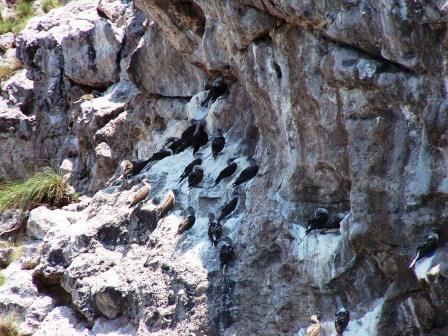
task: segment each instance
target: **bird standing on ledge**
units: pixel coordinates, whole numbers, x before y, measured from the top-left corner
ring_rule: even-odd
[[[257,165],[253,165],[247,168],[242,171],[241,172],[233,184],[234,187],[244,183],[250,180],[255,177],[258,172],[259,168],[259,166]]]
[[[210,90],[209,90],[208,94],[206,98],[201,104],[202,108],[203,107],[207,106],[211,101],[213,103],[216,99],[223,95],[227,92],[227,85],[223,78],[219,77],[220,78],[215,79]]]
[[[216,158],[221,151],[222,151],[225,145],[225,139],[222,133],[222,129],[218,129],[218,136],[214,137],[212,141],[212,154],[214,159],[216,159]]]
[[[327,209],[323,208],[317,208],[314,213],[308,220],[308,227],[307,227],[305,235],[308,235],[311,231],[325,228],[325,224],[327,223],[329,216]]]
[[[195,213],[193,208],[191,207],[189,207],[187,211],[189,212],[188,216],[184,218],[181,222],[178,227],[177,233],[178,235],[182,234],[186,231],[191,229],[193,226],[195,222]]]
[[[208,214],[209,221],[208,236],[212,243],[212,246],[216,246],[222,234],[222,226],[219,222],[215,220],[215,216],[212,212]]]
[[[190,175],[190,174],[193,170],[194,166],[200,166],[202,163],[202,159],[200,158],[198,158],[194,160],[185,167],[184,171],[180,177],[179,178],[178,183],[183,182],[181,181]]]
[[[336,332],[338,336],[342,336],[349,323],[350,317],[349,311],[348,311],[344,309],[340,309],[335,315],[334,321],[335,325]]]
[[[193,151],[193,155],[203,146],[207,145],[208,141],[208,135],[206,131],[205,132],[205,127],[204,123],[198,123],[198,126],[194,133],[192,137]]]
[[[416,255],[414,259],[408,268],[412,268],[415,264],[416,262],[425,257],[430,256],[434,253],[437,248],[439,239],[439,229],[435,228],[434,228],[424,241],[419,243],[417,247],[417,250]]]
[[[318,319],[317,315],[312,315],[310,318],[313,323],[313,324],[309,326],[306,330],[306,336],[320,336],[320,329],[321,331],[320,323]]]
[[[222,179],[232,176],[235,172],[238,166],[237,167],[237,163],[233,162],[232,162],[225,168],[220,172],[218,176],[215,180],[215,182],[212,188],[216,186]]]
[[[221,247],[219,256],[220,258],[221,266],[223,270],[223,274],[225,274],[227,265],[231,263],[234,259],[235,258],[235,254],[234,250],[232,246],[226,243]]]
[[[138,192],[134,195],[132,203],[129,205],[129,209],[130,208],[134,206],[143,200],[147,197],[151,189],[151,187],[148,180],[147,179],[143,179],[142,181],[143,187],[137,191]]]
[[[202,181],[204,174],[204,172],[201,166],[197,165],[196,164],[193,168],[193,171],[189,174],[188,178],[188,182],[190,190],[194,187],[198,187],[196,186]]]
[[[174,207],[175,201],[175,196],[173,190],[169,190],[162,201],[157,207],[157,220],[158,220],[167,215],[170,210]]]
[[[220,221],[228,216],[234,211],[237,206],[238,202],[238,198],[237,196],[233,198],[229,203],[225,204],[221,210],[221,213],[218,219],[218,221]]]

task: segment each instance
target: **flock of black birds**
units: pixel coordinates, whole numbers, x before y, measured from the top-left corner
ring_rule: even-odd
[[[169,138],[160,150],[152,155],[149,159],[141,161],[133,161],[125,160],[120,164],[123,172],[122,177],[125,182],[130,177],[136,175],[151,162],[159,161],[169,156],[177,154],[191,147],[193,148],[193,155],[195,159],[185,167],[177,182],[180,183],[187,178],[189,189],[197,187],[203,179],[204,175],[202,154],[197,152],[209,143],[209,137],[205,128],[205,122],[201,120],[192,120],[190,126],[181,134],[180,138],[175,137]],[[328,230],[339,229],[342,220],[346,217],[347,213],[339,212],[331,216],[326,208],[317,208],[308,220],[305,236],[311,232],[325,234]],[[221,221],[227,218],[236,208],[238,204],[237,192],[233,192],[233,198],[221,208],[218,218],[212,213],[208,214],[209,222],[208,235],[213,247],[217,246],[222,236],[222,226]],[[438,229],[434,229],[428,237],[418,245],[416,255],[409,268],[413,267],[418,260],[433,255],[437,247],[440,233]],[[205,106],[227,93],[227,85],[223,79],[219,78],[214,82],[206,98],[200,105]],[[252,165],[242,170],[234,182],[232,187],[236,187],[252,179],[257,175],[259,168],[255,160],[250,159]],[[225,273],[226,266],[232,262],[236,256],[234,249],[229,243],[224,243],[219,252],[221,267]],[[334,322],[337,335],[342,335],[349,323],[350,316],[349,311],[342,309],[335,314]],[[231,177],[236,171],[238,167],[234,157],[227,161],[227,166],[221,170],[214,182],[213,188],[220,183],[223,179]],[[188,214],[180,223],[177,232],[179,236],[192,228],[196,220],[194,208],[190,207],[186,210]],[[212,155],[214,159],[223,151],[226,142],[221,129],[218,129],[218,134],[213,137],[211,145]],[[134,206],[146,198],[151,189],[147,179],[142,179],[144,186],[136,193],[130,207]],[[161,215],[165,215],[174,205],[174,193],[170,192],[159,207]]]
[[[204,174],[202,154],[197,152],[209,143],[209,136],[206,131],[204,120],[192,120],[190,126],[185,129],[179,138],[175,137],[169,138],[160,150],[152,155],[149,159],[141,161],[134,161],[126,160],[121,163],[122,173],[119,179],[125,181],[129,178],[138,174],[151,163],[179,153],[191,147],[193,148],[193,155],[195,159],[186,166],[178,180],[178,184],[187,178],[189,190],[198,187],[204,178]],[[208,235],[214,248],[222,238],[222,221],[231,215],[238,205],[238,192],[234,191],[231,200],[222,206],[218,218],[212,213],[208,214],[209,222]],[[205,106],[226,93],[227,87],[226,82],[219,77],[214,83],[206,98],[200,105]],[[258,172],[259,168],[255,160],[250,159],[251,165],[241,171],[233,183],[234,188],[254,178]],[[219,254],[222,269],[224,274],[228,264],[236,257],[234,249],[227,241],[221,247]],[[196,220],[194,208],[190,207],[186,210],[187,215],[181,220],[176,234],[181,235],[192,228]],[[211,142],[211,148],[213,159],[217,158],[220,153],[224,150],[226,142],[222,130],[218,129]],[[224,179],[232,176],[239,166],[234,162],[236,158],[228,159],[228,165],[219,173],[214,182],[213,188]],[[151,189],[147,179],[142,179],[144,186],[135,194],[132,202],[129,207],[135,206],[147,197]],[[168,208],[164,205],[158,205],[160,215],[166,214]],[[166,197],[164,203],[169,204],[170,209],[174,202],[174,197]],[[168,202],[172,198],[173,200]]]

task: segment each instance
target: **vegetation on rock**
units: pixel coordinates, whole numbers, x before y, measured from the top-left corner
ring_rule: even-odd
[[[18,329],[18,325],[17,318],[14,314],[9,314],[4,317],[0,317],[0,335],[5,336],[19,336],[20,334]]]
[[[42,10],[46,13],[48,13],[50,10],[61,6],[61,3],[57,0],[42,0],[41,5]]]
[[[4,285],[6,281],[6,277],[2,274],[0,274],[0,287]]]
[[[18,0],[14,6],[17,13],[17,16],[9,18],[4,19],[2,14],[0,18],[0,34],[4,34],[8,32],[14,32],[12,33],[17,34],[24,29],[29,19],[34,16],[35,10],[34,12],[33,1],[31,0]]]
[[[44,204],[57,207],[66,205],[73,201],[77,201],[77,194],[69,192],[69,185],[66,179],[58,172],[48,168],[35,174],[27,180],[10,182],[0,187],[0,212],[9,209],[16,209],[29,210],[40,205]]]

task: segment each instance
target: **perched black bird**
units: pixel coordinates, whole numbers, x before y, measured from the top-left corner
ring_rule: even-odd
[[[348,311],[344,309],[340,309],[335,315],[334,321],[335,325],[336,332],[338,336],[342,336],[349,323],[350,317],[349,311]]]
[[[203,107],[209,104],[209,102],[213,102],[218,98],[223,95],[227,92],[227,85],[223,78],[219,77],[220,78],[215,79],[212,85],[212,88],[210,89],[206,98],[201,104]]]
[[[325,223],[324,227],[325,226],[320,232],[321,234],[325,234],[327,230],[334,229],[339,229],[341,221],[345,218],[346,214],[344,213],[337,213],[329,218],[329,220]]]
[[[235,162],[232,162],[225,168],[220,172],[218,176],[215,180],[215,182],[213,186],[214,187],[223,179],[231,176],[234,174],[238,166],[237,165]]]
[[[234,187],[244,183],[250,180],[255,177],[259,169],[258,165],[254,165],[242,170],[233,184]]]
[[[426,239],[418,244],[415,258],[414,259],[408,268],[412,268],[415,264],[416,262],[425,257],[430,256],[434,253],[437,248],[438,244],[439,236],[439,229],[435,228],[431,232],[426,238]]]
[[[193,171],[189,174],[188,179],[189,187],[190,189],[197,186],[202,180],[204,175],[204,173],[202,167],[198,165],[196,165],[193,167]]]
[[[194,160],[185,167],[184,171],[180,177],[178,183],[179,183],[184,179],[189,176],[192,171],[194,166],[198,165],[198,166],[202,164],[202,159],[200,158],[198,158]]]
[[[181,139],[176,137],[169,137],[166,142],[163,146],[163,148],[167,148],[166,147],[172,150],[173,152],[173,154],[177,152],[180,147],[182,143]]]
[[[120,167],[122,168],[122,175],[119,177],[126,179],[131,176],[137,175],[149,162],[149,160],[137,161],[127,160],[125,160],[120,163]]]
[[[201,147],[207,145],[208,141],[208,135],[206,131],[205,130],[205,126],[204,124],[200,124],[197,128],[195,132],[192,137],[193,149],[193,156],[200,148]]]
[[[184,130],[185,131],[181,134],[181,138],[182,140],[185,139],[192,137],[196,130],[197,126],[197,122],[194,120],[192,120],[192,124]]]
[[[306,230],[306,234],[305,235],[309,234],[311,231],[319,229],[324,229],[329,217],[328,211],[324,208],[317,208],[314,213],[308,220],[308,226]]]
[[[209,213],[208,218],[209,218],[209,222],[208,235],[212,243],[212,246],[216,246],[222,234],[222,226],[219,222],[215,220],[215,215],[211,213]]]
[[[219,256],[220,258],[221,266],[223,269],[223,274],[224,274],[226,270],[226,266],[232,262],[235,258],[235,254],[234,250],[232,246],[228,244],[225,244],[221,247]]]
[[[177,234],[181,234],[188,230],[192,228],[195,222],[195,216],[194,209],[191,207],[189,207],[188,210],[188,216],[184,218],[181,222],[178,227]]]
[[[230,202],[226,204],[222,207],[220,217],[219,215],[218,221],[220,221],[228,216],[236,209],[238,202],[238,197],[234,197]]]
[[[162,160],[162,159],[167,157],[173,155],[173,151],[171,149],[167,148],[162,148],[157,152],[153,153],[153,155],[147,160],[150,162]]]
[[[192,146],[193,146],[193,136],[198,126],[198,124],[196,120],[192,120],[191,122],[192,124],[186,129],[184,131],[181,135],[181,137],[176,148],[175,153],[179,153]]]
[[[225,139],[223,135],[222,134],[222,130],[220,129],[218,129],[218,136],[214,137],[212,143],[212,153],[215,160],[217,156],[221,151],[222,151],[225,145]]]

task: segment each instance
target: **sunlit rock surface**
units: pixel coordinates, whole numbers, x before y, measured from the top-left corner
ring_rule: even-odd
[[[345,306],[352,318],[344,335],[446,335],[448,331],[447,212],[448,181],[446,51],[447,7],[442,2],[318,1],[211,0],[167,1],[138,0],[134,2],[102,1],[112,19],[100,18],[92,1],[75,1],[31,22],[17,40],[17,55],[27,69],[10,79],[0,102],[0,180],[26,176],[33,168],[49,163],[60,167],[83,197],[81,202],[60,210],[36,208],[25,223],[36,230],[25,239],[38,238],[35,262],[26,267],[13,263],[1,274],[22,279],[18,297],[11,299],[8,282],[0,288],[0,306],[17,311],[24,321],[23,328],[41,335],[304,335],[311,315],[319,315],[322,336],[335,334],[333,319],[336,311]],[[185,166],[194,159],[191,148],[147,167],[123,185],[119,165],[122,159],[145,160],[158,151],[169,137],[180,136],[192,120],[205,120],[210,139],[221,128],[227,141],[223,153],[214,161],[209,144],[201,150],[205,175],[200,187],[188,191],[187,182],[176,183]],[[318,206],[347,213],[338,232],[305,235],[306,219]],[[209,211],[218,215],[221,207],[236,195],[240,199],[233,215],[223,223],[223,241],[213,249],[207,235]],[[417,246],[434,226],[442,230],[437,252],[408,269]],[[201,105],[213,80],[222,75],[229,85],[228,93],[206,106]],[[261,165],[257,177],[236,189],[231,183],[253,158]],[[223,275],[217,253],[224,241],[233,244],[237,257]],[[189,205],[195,209],[197,219],[192,229],[181,236],[174,234]],[[153,186],[148,198],[133,208],[128,207],[144,176]],[[155,209],[169,190],[175,191],[175,207],[159,221]],[[232,158],[239,165],[236,173],[212,189],[214,179]],[[42,308],[33,321],[26,318],[32,311],[32,301],[40,299]]]

